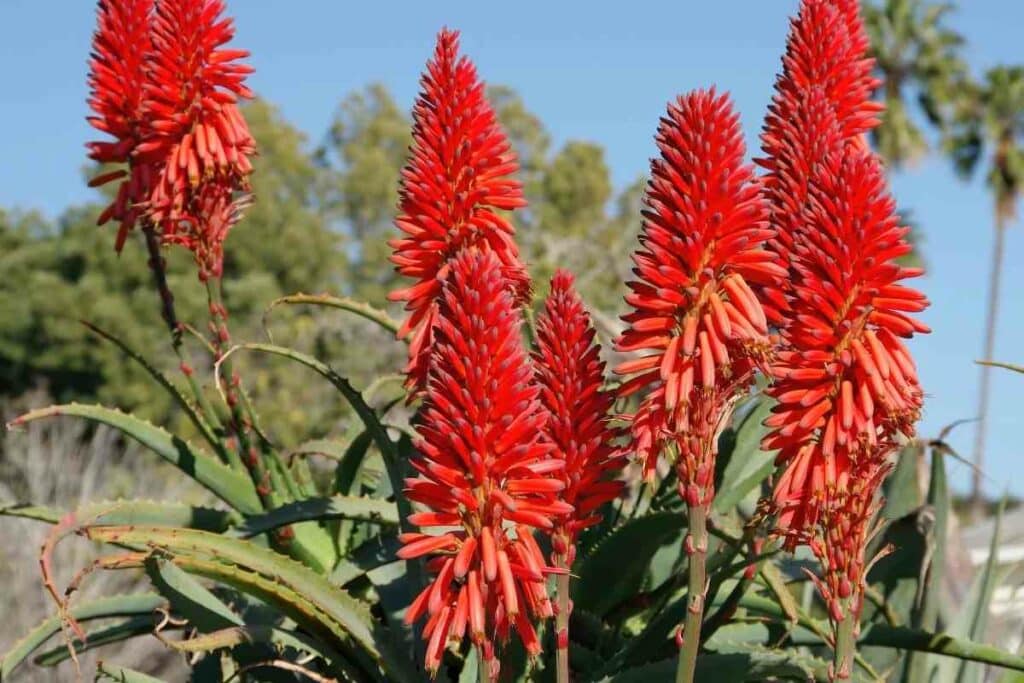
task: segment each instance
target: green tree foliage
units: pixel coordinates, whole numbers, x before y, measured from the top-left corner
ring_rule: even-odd
[[[167,357],[167,332],[161,321],[141,235],[133,235],[120,256],[113,251],[113,230],[95,227],[100,203],[68,208],[55,222],[34,214],[0,213],[0,380],[6,395],[17,395],[41,384],[58,399],[100,401],[156,419],[166,417],[171,402],[153,392],[151,381],[137,365],[126,362],[117,349],[90,333],[80,321],[88,321],[116,335],[144,355],[155,360]],[[256,336],[262,310],[268,300],[299,289],[322,289],[347,279],[344,253],[321,208],[324,173],[304,150],[303,135],[284,121],[271,105],[257,101],[247,107],[246,115],[260,148],[253,190],[258,200],[230,236],[226,267],[226,293],[237,335]],[[168,278],[181,322],[205,320],[206,296],[196,279],[187,251],[167,247]],[[265,386],[278,386],[287,379],[283,374]]]

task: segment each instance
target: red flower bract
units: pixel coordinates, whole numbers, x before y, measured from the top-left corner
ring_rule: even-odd
[[[143,110],[146,73],[145,63],[150,47],[150,21],[154,0],[99,0],[97,11],[97,27],[93,40],[88,81],[90,89],[89,104],[95,115],[88,119],[91,125],[113,137],[114,141],[96,141],[88,144],[90,158],[101,163],[131,163],[132,153],[147,132]],[[139,205],[147,199],[150,171],[147,166],[132,163],[130,169],[119,170],[99,176],[90,183],[93,187],[122,178],[115,200],[101,215],[98,222],[102,224],[111,219],[121,221],[115,248],[120,251],[129,232],[139,216]]]
[[[220,246],[212,242],[222,237],[208,230],[200,207],[209,203],[226,204],[234,193],[247,189],[252,166],[249,157],[255,153],[255,145],[236,100],[253,96],[243,81],[252,68],[237,62],[249,53],[223,47],[234,36],[233,20],[220,17],[225,7],[221,0],[159,0],[153,20],[153,49],[148,65],[146,112],[153,133],[136,151],[141,157],[160,165],[150,200],[150,215],[160,227],[164,242],[180,243],[195,251],[217,251]]]
[[[575,508],[572,513],[556,521],[551,538],[557,566],[571,567],[575,558],[575,542],[580,531],[601,521],[597,511],[601,505],[617,497],[622,488],[622,482],[614,480],[614,476],[624,465],[623,453],[611,443],[619,433],[607,423],[615,394],[603,389],[605,369],[590,318],[573,286],[573,276],[561,269],[554,275],[544,309],[536,320],[536,348],[534,362],[542,401],[549,414],[544,433],[555,446],[554,457],[564,460],[565,466],[558,474],[565,487],[560,497]]]
[[[772,234],[766,227],[767,210],[750,167],[743,164],[744,148],[737,118],[727,98],[711,91],[693,91],[670,106],[658,129],[657,143],[662,156],[652,161],[639,251],[634,256],[636,281],[630,283],[627,301],[634,310],[623,318],[629,326],[616,344],[622,352],[646,351],[650,354],[621,364],[616,372],[636,375],[622,387],[623,396],[649,387],[632,424],[634,447],[650,475],[665,443],[677,446],[680,485],[691,505],[707,503],[713,494],[714,437],[731,402],[750,384],[755,367],[765,362],[769,350],[767,321],[749,283],[772,283],[785,272],[771,261],[772,255],[762,249],[762,241]]]
[[[398,272],[417,281],[413,286],[391,293],[390,300],[407,302],[408,315],[398,336],[413,334],[408,371],[410,388],[424,388],[436,302],[451,261],[460,250],[470,246],[494,252],[518,301],[525,301],[529,294],[529,277],[521,263],[513,239],[514,230],[508,219],[499,212],[525,206],[520,184],[510,177],[518,168],[513,150],[498,124],[472,62],[458,54],[458,33],[444,29],[438,36],[435,52],[421,81],[422,91],[413,110],[413,145],[410,159],[403,171],[400,192],[400,214],[394,222],[405,235],[390,242]]]
[[[540,646],[530,616],[551,616],[552,610],[545,588],[545,576],[555,570],[547,567],[532,534],[535,529],[551,529],[553,520],[572,511],[556,497],[565,484],[556,475],[564,466],[564,460],[550,458],[552,447],[543,440],[542,431],[547,417],[538,397],[540,389],[533,382],[533,371],[520,336],[521,319],[495,253],[468,247],[451,260],[440,296],[426,394],[417,422],[417,456],[411,463],[420,475],[407,481],[406,496],[426,509],[411,516],[409,522],[422,527],[448,527],[442,532],[404,534],[400,558],[431,555],[426,568],[436,577],[410,606],[405,619],[411,623],[429,614],[423,637],[427,638],[426,669],[435,674],[448,641],[460,642],[467,633],[483,654],[486,666],[497,667],[493,641],[504,641],[513,626],[530,655],[539,653]]]

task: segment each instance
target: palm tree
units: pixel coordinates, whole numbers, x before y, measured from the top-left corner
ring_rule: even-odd
[[[983,165],[987,165],[986,181],[993,194],[995,232],[992,251],[983,355],[983,359],[992,360],[999,308],[999,293],[1003,259],[1005,231],[1016,213],[1016,205],[1024,187],[1024,66],[999,66],[988,71],[983,82],[978,85],[964,84],[960,89],[963,95],[947,145],[959,173],[970,177]],[[971,495],[976,510],[981,503],[980,478],[983,464],[988,411],[990,368],[982,365],[980,372],[977,427],[974,446],[974,470]]]
[[[945,123],[945,113],[956,92],[954,84],[960,81],[966,69],[957,52],[964,41],[959,34],[943,25],[944,18],[954,7],[949,4],[931,4],[918,0],[881,0],[881,5],[871,1],[863,2],[863,13],[878,76],[882,78],[884,85],[879,94],[886,106],[881,125],[873,131],[873,143],[883,158],[895,167],[916,161],[928,151],[927,139],[912,114],[905,98],[915,92],[918,105],[928,122],[941,128]]]

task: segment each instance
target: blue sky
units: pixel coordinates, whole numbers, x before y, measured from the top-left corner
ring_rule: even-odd
[[[513,86],[546,124],[557,144],[573,138],[602,143],[617,187],[644,173],[653,148],[652,135],[666,101],[684,90],[715,84],[733,94],[751,145],[755,144],[796,0],[738,0],[625,3],[581,2],[342,2],[332,0],[228,0],[238,26],[237,45],[252,50],[253,87],[315,141],[323,134],[338,102],[347,93],[375,80],[385,83],[407,107],[415,96],[418,76],[437,29],[444,25],[463,30],[463,48],[474,58],[484,79]],[[93,3],[86,0],[0,0],[0,131],[0,207],[41,210],[52,217],[69,204],[91,198],[82,182],[83,142],[94,136],[85,123],[85,67],[93,21]],[[920,432],[929,436],[951,421],[974,415],[985,296],[991,240],[991,200],[981,184],[959,182],[943,159],[934,157],[892,179],[899,205],[911,209],[925,234],[924,249],[930,272],[920,283],[934,303],[923,317],[935,332],[911,342],[929,398]],[[976,72],[998,63],[1024,63],[1019,27],[1024,26],[1024,3],[999,0],[964,0],[952,23],[968,38],[967,57]],[[997,370],[994,375],[986,489],[995,494],[1007,490],[1024,496],[1021,437],[1024,377]],[[1008,234],[997,359],[1024,363],[1024,308],[1020,290],[1024,280],[1024,221],[1018,219]],[[955,430],[950,442],[965,455],[970,453],[972,425]],[[966,486],[969,470],[953,465],[954,484]]]

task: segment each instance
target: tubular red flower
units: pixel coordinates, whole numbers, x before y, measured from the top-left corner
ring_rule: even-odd
[[[649,476],[665,443],[677,446],[680,486],[691,505],[706,503],[713,494],[714,437],[731,404],[752,379],[755,368],[766,361],[769,349],[766,319],[749,283],[771,283],[784,274],[761,244],[771,234],[766,225],[767,210],[750,166],[743,165],[744,148],[737,118],[726,96],[711,91],[694,91],[670,105],[656,137],[661,157],[652,161],[640,247],[633,257],[638,280],[630,283],[626,300],[634,310],[623,318],[629,325],[616,344],[622,352],[645,351],[649,354],[621,364],[615,372],[634,376],[621,389],[624,396],[648,387],[632,425],[634,447]]]
[[[504,640],[514,627],[530,654],[539,653],[539,643],[527,616],[551,617],[552,611],[543,580],[555,570],[546,566],[532,535],[535,529],[551,527],[552,520],[571,512],[571,507],[557,499],[557,488],[543,484],[558,475],[541,432],[547,419],[520,334],[521,319],[503,273],[501,260],[492,252],[468,247],[451,260],[440,295],[426,395],[418,420],[417,456],[411,463],[420,476],[407,480],[406,496],[429,511],[415,515],[410,521],[448,529],[440,533],[404,534],[399,557],[433,556],[426,568],[437,576],[415,601],[405,616],[409,624],[429,614],[425,636],[428,640],[426,668],[435,674],[448,640],[461,641],[467,623],[471,640],[492,658],[486,664],[493,667],[493,640]]]
[[[607,423],[615,395],[603,389],[605,369],[590,318],[573,286],[573,277],[568,271],[558,270],[554,275],[544,309],[536,320],[536,348],[534,358],[541,399],[549,415],[544,433],[555,446],[554,457],[564,461],[564,468],[557,473],[558,479],[540,479],[530,485],[536,488],[542,482],[556,482],[559,486],[561,499],[575,507],[573,512],[557,521],[551,535],[556,565],[571,568],[575,558],[575,542],[580,531],[600,521],[599,509],[601,505],[618,497],[623,483],[613,479],[624,464],[623,453],[612,444],[618,432]]]
[[[255,153],[255,145],[236,100],[253,96],[243,82],[252,69],[238,62],[248,52],[224,47],[235,35],[232,19],[220,17],[224,10],[223,0],[159,0],[153,20],[152,49],[148,65],[146,113],[153,134],[136,150],[140,157],[158,164],[158,173],[148,207],[166,242],[180,243],[194,251],[217,252],[219,234],[207,227],[200,209],[215,194],[224,195],[215,201],[226,206],[235,192],[247,189],[252,166],[249,157]]]
[[[423,389],[426,380],[436,304],[453,257],[468,246],[495,252],[518,302],[528,299],[530,282],[513,240],[514,228],[501,211],[526,206],[520,183],[510,177],[518,170],[515,154],[498,124],[472,62],[458,54],[458,32],[443,30],[438,36],[435,52],[421,80],[422,91],[413,110],[413,144],[411,157],[402,174],[400,193],[400,214],[394,222],[404,235],[391,241],[397,272],[416,281],[412,286],[389,294],[392,301],[405,301],[409,315],[398,334],[402,337],[412,334],[408,371],[410,388]]]
[[[111,136],[114,141],[96,141],[88,143],[89,157],[97,162],[118,164],[129,163],[131,168],[97,176],[90,184],[96,186],[121,179],[115,200],[100,216],[99,225],[113,219],[120,222],[115,248],[120,252],[128,233],[139,217],[139,205],[146,200],[150,182],[151,168],[133,163],[132,153],[146,134],[144,85],[146,77],[145,61],[150,48],[150,28],[153,0],[100,0],[97,9],[97,28],[94,34],[88,80],[90,91],[89,106],[95,114],[87,119],[93,127]]]

